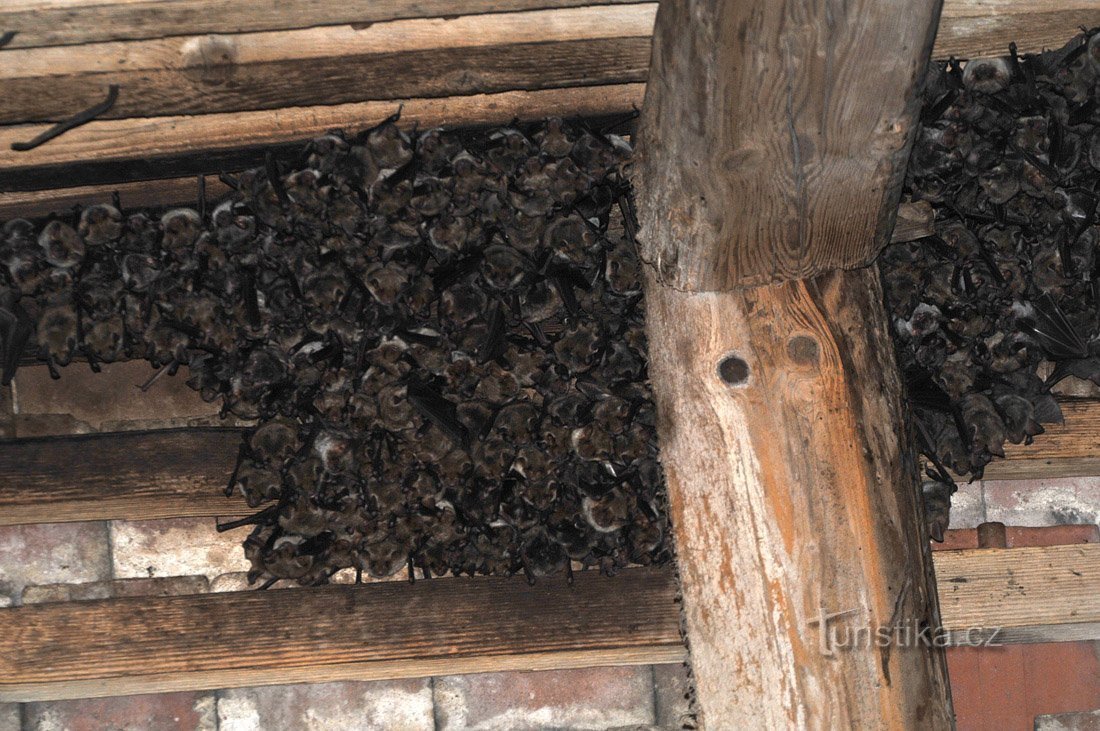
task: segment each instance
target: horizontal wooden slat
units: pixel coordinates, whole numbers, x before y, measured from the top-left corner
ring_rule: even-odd
[[[245,168],[262,160],[265,148],[304,141],[337,128],[353,133],[372,127],[401,109],[400,124],[406,128],[464,127],[510,123],[513,119],[537,120],[552,116],[591,117],[626,114],[643,102],[644,83],[510,92],[452,97],[367,102],[315,107],[302,107],[237,113],[95,121],[76,129],[43,146],[23,153],[11,150],[11,143],[36,137],[46,125],[24,125],[0,127],[0,191],[45,189],[62,179],[66,186],[119,181]],[[0,219],[10,203],[0,194]]]
[[[287,30],[332,25],[364,26],[373,23],[403,19],[440,17],[582,6],[631,3],[637,0],[345,0],[338,2],[320,0],[251,0],[247,2],[228,2],[217,0],[8,0],[0,11],[0,30],[17,32],[9,48],[69,45],[124,40],[134,40],[186,35]]]
[[[344,16],[341,9],[306,0],[278,3],[270,15],[248,9],[259,32],[225,36],[231,65],[210,64],[218,49],[192,47],[211,42],[201,37],[87,44],[73,47],[5,50],[0,72],[0,122],[62,116],[101,100],[110,81],[123,83],[122,96],[110,116],[140,118],[96,121],[30,152],[14,153],[9,143],[34,138],[46,124],[13,124],[0,128],[0,190],[33,190],[160,178],[248,166],[262,147],[300,141],[331,127],[363,128],[363,119],[393,112],[398,96],[459,94],[467,97],[442,101],[406,100],[407,114],[422,114],[434,124],[500,123],[508,106],[524,117],[616,114],[642,101],[655,3],[637,3],[441,18],[424,17],[380,23],[366,28],[346,26],[270,32],[272,28],[296,27],[303,12],[316,13],[318,25]],[[938,57],[1002,53],[1014,38],[1023,52],[1061,45],[1082,25],[1100,24],[1100,11],[1093,0],[1060,0],[1039,5],[1023,0],[947,0],[935,51]],[[67,0],[28,0],[9,7],[9,12],[71,13],[131,11],[140,17],[155,7],[169,20],[175,12],[193,15],[216,0],[119,0],[85,5]],[[370,11],[403,19],[407,13],[438,14],[442,4],[388,0]],[[90,34],[124,32],[125,23],[115,25],[71,20]],[[540,0],[513,0],[495,11],[543,7]],[[464,0],[452,14],[484,10],[480,0]],[[223,14],[220,10],[198,15],[204,24]],[[545,96],[523,94],[556,86]],[[183,34],[187,24],[165,22]],[[232,9],[225,28],[234,28]]]
[[[240,444],[238,430],[210,428],[53,437],[0,441],[0,525],[127,518],[140,519],[247,514],[251,511],[240,497],[228,499],[223,495]]]
[[[972,628],[996,628],[987,634],[994,642],[1009,643],[1100,639],[1100,544],[1074,545],[1009,549],[982,549],[936,552],[934,556],[943,625],[954,643],[966,643],[966,630]],[[974,631],[970,639],[980,636]]]
[[[1063,477],[1100,476],[1100,450],[1096,449],[1100,441],[1100,401],[1091,399],[1060,399],[1059,403],[1065,418],[1065,424],[1045,425],[1046,432],[1037,436],[1031,445],[1005,445],[1006,460],[996,459],[986,466],[984,477],[988,479],[1029,479]]]
[[[0,108],[0,122],[55,121],[101,101],[110,83],[121,86],[118,100],[104,118],[222,112],[421,96],[442,96],[517,89],[534,89],[644,81],[648,66],[649,42],[656,6],[650,3],[641,5],[605,6],[457,17],[403,20],[374,24],[362,29],[344,26],[285,31],[109,43],[4,51],[4,64],[0,66],[0,85],[5,103]]]
[[[0,192],[0,222],[18,217],[31,218],[43,217],[55,212],[62,213],[77,205],[85,207],[98,203],[111,203],[115,192],[119,193],[120,202],[126,211],[136,208],[170,206],[182,204],[193,206],[197,205],[198,189],[197,175],[108,185],[90,185],[56,188],[38,191]],[[214,202],[229,192],[229,188],[214,177],[206,177],[207,202]]]
[[[411,585],[399,582],[280,591],[132,598],[34,605],[0,610],[0,701],[26,701],[298,682],[387,679],[445,674],[675,662],[683,659],[675,581],[670,570],[626,569],[613,579],[582,571],[570,587],[563,578],[545,579],[530,587],[523,578],[434,579]],[[990,635],[976,630],[1002,628],[993,639],[1001,643],[1100,638],[1100,544],[1045,548],[944,551],[934,553],[944,626],[954,642],[973,642]],[[858,629],[858,614],[847,613],[835,622]],[[807,644],[816,643],[817,627],[807,625]]]
[[[35,605],[0,611],[0,701],[69,698],[297,682],[386,679],[506,670],[530,670],[681,661],[685,653],[679,634],[679,616],[672,573],[653,569],[628,569],[611,579],[587,571],[578,574],[572,587],[563,578],[545,579],[530,587],[522,577],[429,580],[295,590],[139,598]]]

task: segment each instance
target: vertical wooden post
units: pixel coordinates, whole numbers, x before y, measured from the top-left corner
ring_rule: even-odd
[[[939,0],[665,0],[658,13],[651,72],[639,133],[637,176],[640,252],[646,263],[650,358],[683,594],[683,609],[701,720],[705,728],[951,728],[953,724],[942,652],[924,632],[939,626],[927,533],[919,501],[919,477],[905,423],[901,383],[893,355],[877,271],[863,266],[874,257],[891,230],[915,119],[917,90],[938,21]]]

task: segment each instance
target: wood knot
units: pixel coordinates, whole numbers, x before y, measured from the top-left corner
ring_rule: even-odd
[[[746,361],[734,354],[728,354],[718,362],[717,371],[720,379],[729,386],[741,386],[748,382],[749,374],[749,367]]]
[[[214,34],[190,39],[181,46],[183,73],[192,82],[210,86],[219,86],[227,83],[236,75],[238,55],[237,44],[233,38]]]
[[[787,348],[787,352],[789,357],[795,364],[803,366],[810,366],[817,365],[819,358],[819,346],[814,338],[804,335],[798,335],[793,337],[788,341]]]

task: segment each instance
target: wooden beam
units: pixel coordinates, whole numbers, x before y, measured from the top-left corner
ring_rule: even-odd
[[[68,45],[110,41],[160,38],[173,36],[287,30],[333,25],[368,26],[375,23],[404,19],[441,17],[584,6],[632,3],[638,0],[345,0],[337,3],[320,0],[252,0],[247,3],[228,3],[218,0],[100,0],[93,3],[86,0],[8,0],[0,13],[0,28],[17,33],[8,46],[14,48]]]
[[[7,49],[86,44],[109,41],[140,40],[185,35],[220,34],[288,30],[333,25],[361,26],[393,20],[440,17],[615,4],[637,4],[637,0],[348,0],[337,4],[314,0],[255,0],[247,5],[227,4],[217,0],[109,0],[90,3],[85,0],[9,0],[0,11],[0,28],[16,32]],[[1017,42],[1022,53],[1060,47],[1076,27],[1096,25],[1098,13],[1093,0],[1045,0],[1042,4],[1023,0],[945,0],[933,55],[941,60],[953,55],[961,58],[1003,54],[1009,40]]]
[[[816,280],[727,293],[686,293],[649,281],[646,298],[651,373],[658,404],[660,437],[682,583],[684,616],[699,706],[706,721],[754,722],[769,728],[905,728],[923,717],[922,728],[949,728],[950,716],[942,655],[929,647],[855,648],[831,657],[821,653],[808,627],[823,614],[858,609],[867,626],[938,624],[916,474],[902,420],[902,396],[875,269],[828,274]]]
[[[387,679],[461,673],[677,662],[684,659],[673,572],[659,569],[626,569],[612,579],[582,571],[570,588],[563,579],[545,579],[530,588],[523,578],[434,579],[411,585],[401,582],[278,591],[114,599],[24,606],[0,611],[0,701],[31,701],[300,682]],[[994,640],[1001,643],[1100,638],[1100,621],[1093,598],[1100,593],[1100,544],[1036,549],[942,551],[935,554],[946,636],[963,645],[990,637],[989,627],[1004,627]],[[828,627],[838,639],[854,636],[864,617],[850,614],[832,619]],[[820,643],[818,626],[806,626],[807,642]]]
[[[530,587],[523,577],[490,577],[319,587],[307,590],[257,591],[170,597],[122,598],[97,601],[34,605],[0,610],[0,701],[70,698],[287,683],[385,679],[508,670],[530,670],[676,662],[684,659],[671,574],[656,569],[629,569],[610,580],[594,572],[579,572],[570,587],[564,577],[542,580]]]
[[[198,185],[197,176],[189,176],[181,178],[155,179],[138,182],[90,185],[55,188],[37,191],[0,192],[0,221],[18,217],[29,218],[43,217],[53,213],[62,213],[77,205],[85,207],[98,203],[111,203],[114,193],[118,192],[124,209],[165,207],[183,204],[195,207],[198,196]],[[214,176],[206,178],[206,193],[208,202],[216,201],[231,190]]]
[[[837,654],[822,652],[806,628],[833,612],[856,613],[866,627],[939,626],[927,532],[919,500],[918,476],[877,268],[856,268],[872,259],[892,231],[918,108],[917,87],[927,65],[940,8],[940,0],[680,0],[661,4],[654,33],[651,73],[637,135],[636,176],[640,255],[645,262],[650,373],[659,411],[658,427],[683,594],[684,623],[703,727],[949,729],[953,724],[943,651],[920,645],[862,645]]]
[[[0,442],[0,525],[114,519],[146,519],[247,514],[251,512],[240,496],[229,500],[223,495],[239,446],[239,430],[211,428],[36,438]]]
[[[659,282],[674,288],[713,291],[808,277],[831,269],[864,266],[875,257],[893,228],[919,104],[917,88],[926,66],[939,12],[939,0],[926,0],[916,5],[899,0],[864,1],[846,9],[824,0],[807,4],[703,1],[662,4],[655,32],[651,77],[639,127],[635,183],[641,228],[640,256],[656,268]],[[723,77],[703,70],[724,68]]]
[[[464,127],[507,124],[516,119],[528,121],[552,117],[595,117],[627,114],[642,103],[644,83],[606,86],[507,92],[452,97],[409,99],[217,114],[94,121],[38,148],[20,153],[11,149],[12,143],[37,137],[49,125],[20,125],[0,127],[0,191],[43,189],[62,185],[72,186],[240,169],[262,162],[265,151],[273,146],[297,145],[336,128],[352,133],[371,128],[400,110],[403,128]]]
[[[122,88],[117,101],[104,118],[193,114],[425,96],[444,96],[508,90],[608,84],[641,81],[645,79],[654,7],[646,4],[641,11],[625,5],[392,21],[361,28],[342,26],[283,31],[92,44],[66,47],[5,50],[0,76],[6,102],[0,109],[0,123],[56,121],[101,101],[112,83]]]
[[[952,644],[969,644],[983,636],[1001,644],[1081,640],[1096,640],[1100,634],[1100,543],[1045,547],[936,552],[935,561],[944,626]],[[986,633],[977,632],[977,628],[988,628]]]

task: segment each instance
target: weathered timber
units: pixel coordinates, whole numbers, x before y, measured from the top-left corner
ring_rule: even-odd
[[[628,569],[611,579],[582,572],[570,588],[563,579],[546,579],[530,588],[522,578],[437,579],[412,585],[402,582],[297,590],[168,597],[125,598],[0,609],[0,701],[27,701],[280,683],[426,676],[438,674],[677,662],[686,654],[679,635],[675,580],[670,570]],[[1100,593],[1100,544],[1037,549],[942,551],[935,554],[947,636],[962,645],[990,636],[984,628],[1003,627],[997,642],[1100,640],[1100,621],[1093,598]],[[851,616],[833,619],[834,626],[852,627]],[[279,642],[256,642],[256,636],[277,637]]]
[[[193,516],[241,515],[252,512],[239,496],[228,500],[223,493],[239,446],[239,430],[212,428],[49,437],[0,441],[0,525],[111,519],[148,519]]]
[[[35,605],[0,611],[0,700],[37,700],[297,682],[386,679],[444,674],[676,662],[683,659],[671,573],[655,569],[628,569],[611,580],[595,572],[579,572],[570,587],[564,577],[543,579],[531,587],[522,576],[381,583],[296,590],[137,598]]]
[[[400,123],[404,128],[467,127],[508,123],[513,120],[532,121],[554,116],[591,118],[628,113],[642,103],[644,83],[508,92],[451,97],[409,99],[217,114],[94,121],[69,132],[46,145],[24,152],[11,151],[11,143],[34,138],[49,125],[20,125],[0,127],[0,191],[28,190],[93,183],[106,184],[119,181],[238,169],[263,162],[265,152],[276,146],[295,146],[335,128],[352,133],[371,128],[401,109]]]
[[[104,118],[190,114],[425,96],[444,96],[519,89],[534,89],[643,81],[646,75],[654,8],[639,12],[625,5],[392,21],[361,28],[337,26],[299,30],[93,44],[5,51],[0,73],[4,102],[0,109],[0,122],[57,121],[102,100],[108,84],[120,85],[119,99]]]
[[[199,192],[197,175],[178,178],[155,179],[138,182],[62,187],[38,191],[0,192],[0,220],[5,221],[17,217],[31,218],[47,216],[52,213],[62,213],[78,205],[85,207],[98,203],[111,203],[117,191],[125,210],[146,207],[156,208],[181,204],[196,206]],[[228,193],[230,188],[214,176],[208,176],[205,181],[207,202],[215,202]]]
[[[1081,27],[1093,27],[1100,24],[1100,6],[1093,0],[1044,0],[1038,3],[1031,0],[944,0],[941,18],[933,52],[935,59],[946,59],[952,56],[962,59],[1005,55],[1008,44],[1015,41],[1021,53],[1030,53],[1062,47]]]
[[[823,613],[847,612],[850,625],[875,627],[939,625],[915,467],[902,421],[902,390],[881,305],[881,290],[875,269],[826,274],[814,280],[725,293],[685,293],[657,283],[650,272],[647,295],[650,371],[657,399],[662,449],[682,584],[685,624],[702,720],[722,729],[728,722],[772,728],[906,728],[949,728],[951,719],[942,654],[928,647],[856,647],[830,656],[819,649],[817,623]],[[741,359],[744,369],[731,368],[730,357]]]
[[[902,0],[869,0],[838,6],[827,0],[806,3],[694,1],[662,3],[655,30],[651,74],[638,132],[637,201],[642,229],[640,256],[655,267],[660,282],[674,288],[713,291],[807,277],[827,270],[865,265],[876,255],[892,230],[919,103],[916,86],[927,64],[939,10],[938,0],[913,3]]]
[[[1003,644],[1097,639],[1100,632],[1100,544],[936,552],[935,561],[944,627],[952,644],[972,644],[984,636]]]
[[[109,41],[150,39],[174,36],[288,30],[330,25],[368,26],[373,23],[404,19],[441,17],[584,6],[632,3],[638,0],[347,0],[336,3],[323,0],[252,0],[247,3],[227,3],[221,0],[110,0],[90,3],[86,0],[8,0],[0,11],[0,28],[16,32],[8,48],[71,45]]]

